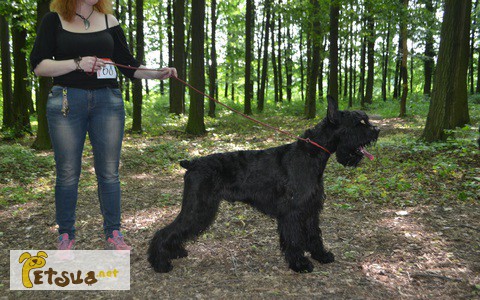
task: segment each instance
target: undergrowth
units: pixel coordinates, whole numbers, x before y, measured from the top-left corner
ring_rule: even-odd
[[[393,205],[402,207],[430,203],[441,205],[450,205],[456,203],[480,203],[480,154],[475,143],[478,133],[478,126],[468,126],[452,131],[452,137],[447,142],[427,144],[419,141],[428,109],[429,100],[417,95],[409,100],[407,110],[409,118],[384,121],[398,116],[398,100],[377,101],[365,109],[382,128],[380,138],[370,151],[377,157],[373,162],[365,161],[356,169],[346,168],[335,162],[334,156],[329,162],[325,178],[326,193],[331,204],[342,209],[353,209],[360,205]],[[205,122],[208,134],[202,137],[194,137],[183,133],[188,117],[168,114],[168,99],[164,96],[149,96],[144,102],[143,111],[144,132],[140,134],[126,133],[122,155],[122,173],[148,174],[156,176],[180,171],[178,161],[217,152],[245,149],[261,149],[291,142],[293,138],[273,132],[218,106],[216,118],[205,117]],[[53,198],[54,174],[54,161],[52,152],[39,152],[28,148],[31,138],[0,144],[0,208],[30,201]],[[298,135],[321,120],[325,114],[327,102],[320,102],[317,109],[317,119],[309,120],[303,118],[303,104],[299,101],[291,103],[269,103],[263,113],[254,113],[255,118]],[[96,188],[95,177],[92,171],[91,148],[87,143],[84,155],[84,163],[81,184],[82,188]],[[480,104],[477,97],[471,97],[469,106],[473,125],[480,121]],[[241,103],[227,103],[238,110],[243,111]],[[126,103],[127,116],[131,116],[131,103]],[[126,129],[131,127],[131,117],[127,117]],[[346,101],[339,104],[341,109],[347,109]]]

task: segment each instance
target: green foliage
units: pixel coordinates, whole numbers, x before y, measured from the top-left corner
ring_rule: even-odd
[[[45,194],[45,187],[51,184],[52,178],[54,171],[54,164],[53,157],[44,153],[40,153],[18,144],[13,145],[0,145],[0,207],[29,201],[42,198]]]

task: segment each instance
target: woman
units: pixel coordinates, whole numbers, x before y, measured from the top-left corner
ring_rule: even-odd
[[[75,242],[75,214],[83,148],[87,131],[93,148],[95,172],[97,177],[100,208],[104,221],[104,228],[107,249],[130,250],[119,230],[121,214],[120,210],[121,194],[118,170],[124,130],[125,112],[121,93],[118,87],[115,68],[105,63],[109,61],[134,67],[142,67],[129,52],[124,33],[115,17],[111,13],[111,2],[107,0],[53,0],[50,5],[51,12],[45,15],[40,26],[30,58],[32,68],[37,76],[53,77],[54,84],[47,103],[47,119],[56,162],[56,180],[55,191],[56,221],[59,227],[58,250],[73,249]],[[158,71],[136,70],[118,68],[127,78],[166,79],[177,74],[175,68],[164,68]]]

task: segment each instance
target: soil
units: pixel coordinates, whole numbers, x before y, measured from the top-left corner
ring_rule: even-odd
[[[243,204],[222,204],[215,222],[210,229],[195,242],[187,245],[189,257],[173,261],[174,270],[166,274],[156,274],[146,261],[146,249],[154,231],[170,223],[179,212],[183,181],[183,171],[179,170],[166,175],[145,172],[138,174],[132,170],[124,170],[122,175],[123,189],[123,230],[129,243],[134,249],[131,255],[131,291],[80,291],[70,292],[48,291],[9,291],[9,249],[54,249],[56,236],[53,200],[45,199],[11,207],[0,212],[0,247],[2,254],[0,261],[0,299],[8,299],[90,299],[95,298],[144,299],[148,298],[167,299],[316,299],[467,299],[480,298],[480,209],[479,204],[423,205],[402,209],[393,205],[367,203],[350,208],[330,205],[328,196],[320,221],[326,246],[337,256],[334,263],[324,265],[314,262],[314,272],[301,274],[289,270],[279,249],[275,221]],[[90,250],[104,248],[96,187],[82,186],[77,211],[77,249]]]

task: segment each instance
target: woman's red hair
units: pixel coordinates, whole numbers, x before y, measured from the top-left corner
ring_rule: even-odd
[[[56,12],[64,19],[68,22],[72,21],[75,15],[76,11],[77,4],[77,0],[53,0],[50,4],[50,10]],[[104,14],[111,14],[113,10],[112,9],[112,4],[110,0],[99,0],[94,6],[97,11]]]

